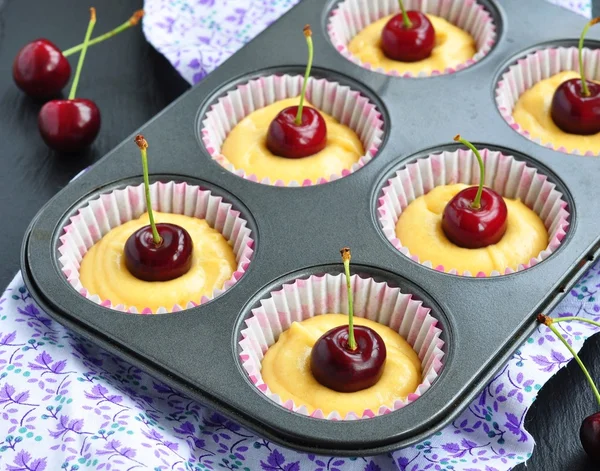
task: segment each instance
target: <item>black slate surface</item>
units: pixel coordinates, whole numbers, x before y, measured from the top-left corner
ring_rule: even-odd
[[[133,10],[141,7],[141,1],[127,0],[104,0],[100,3],[77,0],[55,0],[51,2],[36,0],[0,0],[0,214],[3,218],[2,230],[3,236],[0,246],[0,285],[6,286],[18,269],[18,258],[22,235],[28,223],[42,205],[79,171],[102,156],[187,89],[187,84],[176,74],[168,63],[146,43],[140,29],[131,30],[105,44],[90,50],[80,84],[78,95],[96,100],[102,112],[103,123],[100,135],[93,148],[82,154],[66,158],[49,151],[38,136],[36,123],[37,113],[41,105],[23,96],[13,84],[10,70],[14,56],[20,47],[28,41],[40,37],[49,38],[60,47],[67,48],[80,42],[85,25],[75,25],[72,20],[80,16],[74,13],[93,5],[98,8],[97,32],[107,30],[126,19]],[[520,466],[516,470],[585,470],[600,469],[588,462],[578,442],[578,429],[582,418],[598,409],[586,383],[576,364],[572,363],[555,376],[541,391],[535,404],[527,416],[526,424],[538,443],[528,467]],[[600,378],[600,363],[593,361],[600,355],[600,341],[594,336],[582,350],[582,360],[591,367],[593,378]],[[87,18],[86,13],[81,13],[83,23]]]

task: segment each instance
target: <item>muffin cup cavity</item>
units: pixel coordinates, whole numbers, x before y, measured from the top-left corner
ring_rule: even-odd
[[[363,317],[390,327],[404,337],[417,353],[422,365],[422,382],[413,393],[404,399],[399,398],[393,403],[382,406],[377,410],[356,410],[343,417],[336,410],[326,416],[320,409],[310,414],[305,404],[295,404],[292,400],[284,401],[271,391],[263,381],[261,373],[261,362],[268,348],[276,343],[281,333],[288,329],[293,322],[299,322],[312,317],[329,313],[348,313],[345,274],[327,274],[295,279],[272,292],[251,313],[245,322],[246,326],[241,332],[239,344],[239,359],[252,384],[270,400],[291,411],[315,418],[331,420],[353,420],[370,418],[395,411],[416,400],[427,391],[443,369],[444,345],[440,324],[427,307],[420,301],[385,282],[375,280],[365,275],[352,275],[351,280],[354,297],[354,311],[356,316]]]
[[[432,260],[422,260],[416,255],[411,253],[396,236],[396,225],[406,207],[413,201],[429,192],[435,187],[459,183],[474,185],[479,184],[479,166],[476,158],[471,150],[459,149],[455,151],[446,151],[419,159],[398,170],[382,189],[377,206],[377,216],[384,235],[400,253],[429,268],[455,275],[483,277],[489,276],[484,273],[459,272],[456,268],[437,265]],[[570,215],[568,205],[563,195],[547,177],[523,161],[517,160],[512,156],[484,148],[479,150],[486,166],[485,185],[507,198],[520,200],[540,217],[549,234],[549,245],[536,257],[515,267],[507,267],[503,273],[496,271],[491,272],[490,276],[497,276],[521,271],[538,264],[549,257],[561,244],[567,233]]]
[[[145,190],[143,185],[127,187],[103,194],[90,201],[77,212],[62,229],[58,247],[59,257],[59,267],[69,283],[78,293],[97,304],[118,311],[138,314],[136,307],[113,304],[110,299],[102,299],[97,293],[90,293],[80,282],[80,264],[89,249],[112,229],[132,220],[139,218],[146,210]],[[237,266],[232,276],[221,289],[215,289],[210,297],[204,296],[200,299],[192,299],[184,306],[163,306],[154,312],[149,308],[143,309],[140,314],[160,314],[184,310],[206,302],[218,296],[230,288],[243,276],[249,265],[253,255],[254,240],[247,222],[231,205],[209,191],[195,185],[170,181],[152,183],[150,187],[153,209],[165,213],[179,214],[206,220],[210,226],[218,231],[228,240],[235,254]]]
[[[281,186],[307,186],[325,183],[344,177],[361,168],[375,157],[382,143],[384,132],[384,122],[380,111],[368,98],[346,85],[320,78],[310,77],[307,86],[306,98],[316,108],[333,116],[336,120],[352,129],[358,136],[366,153],[349,169],[346,169],[339,174],[325,175],[315,181],[308,179],[301,181],[294,181],[287,185],[282,180],[272,181],[267,177],[262,179],[241,169],[236,169],[221,151],[222,146],[229,132],[244,118],[253,112],[281,100],[300,96],[303,80],[303,75],[270,75],[251,80],[229,91],[210,107],[202,121],[201,130],[201,138],[207,151],[214,160],[227,170],[243,178],[268,185]]]
[[[358,33],[370,24],[386,16],[399,13],[399,5],[397,0],[343,0],[331,13],[328,24],[328,33],[332,43],[339,53],[349,60],[366,69],[388,75],[407,78],[435,76],[455,73],[468,67],[479,61],[490,52],[496,41],[496,27],[491,14],[484,6],[473,0],[404,0],[406,10],[417,10],[440,17],[469,33],[474,38],[476,45],[476,53],[471,59],[454,67],[450,67],[443,70],[435,70],[430,74],[422,72],[417,75],[409,72],[402,74],[396,71],[386,71],[382,68],[377,68],[370,64],[363,62],[352,54],[348,49],[348,44]]]
[[[499,112],[512,129],[528,139],[542,146],[561,152],[575,155],[596,156],[600,154],[584,148],[569,151],[564,147],[551,142],[544,142],[539,138],[532,137],[529,132],[520,126],[513,117],[513,111],[521,95],[539,82],[565,71],[573,71],[579,73],[578,48],[574,47],[555,47],[541,49],[530,53],[524,57],[520,58],[503,73],[496,87],[496,102]],[[584,68],[587,79],[600,81],[600,50],[584,48],[583,53]]]

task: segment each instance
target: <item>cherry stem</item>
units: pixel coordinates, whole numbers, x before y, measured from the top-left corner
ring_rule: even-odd
[[[456,135],[453,140],[461,143],[473,151],[478,161],[480,169],[480,180],[477,193],[471,205],[472,209],[479,209],[481,205],[481,200],[483,189],[485,177],[485,168],[483,160],[479,152],[475,147],[475,146],[468,141],[464,139],[459,135]]]
[[[553,323],[558,323],[566,321],[578,321],[590,324],[600,328],[600,322],[597,322],[586,318],[578,317],[560,317],[562,318],[553,319]]]
[[[349,323],[348,327],[349,331],[348,341],[347,345],[349,349],[353,351],[357,349],[354,333],[354,325],[353,318],[354,314],[353,303],[353,296],[351,284],[350,267],[351,253],[349,248],[346,247],[342,249],[341,248],[340,252],[342,256],[344,267],[347,287],[348,307]]]
[[[555,335],[565,346],[576,360],[585,376],[592,389],[598,403],[600,406],[600,393],[597,388],[592,379],[587,369],[579,357],[577,353],[571,346],[554,325],[553,326],[554,322],[558,322],[549,317],[542,314],[537,315],[537,321],[547,326]],[[561,320],[566,320],[566,317]]]
[[[151,197],[150,192],[149,176],[147,154],[148,143],[142,135],[136,135],[135,141],[139,148],[141,153],[145,191],[146,202],[154,244],[158,246],[162,243],[162,239],[157,230],[153,214]]]
[[[583,53],[584,39],[590,27],[600,22],[600,17],[596,17],[589,21],[585,26],[581,34],[579,41],[578,49],[579,59],[579,69],[581,78],[582,86],[582,90],[583,96],[590,96],[590,92],[586,81],[584,69],[583,58]]]
[[[127,21],[119,26],[108,32],[89,41],[88,47],[104,41],[139,23],[144,14],[144,10],[137,10]],[[83,43],[63,51],[63,56],[67,57],[76,53],[83,49]]]
[[[94,7],[90,7],[90,19],[84,40],[81,52],[72,84],[68,98],[70,100],[74,99],[76,92],[83,64],[89,43],[90,38],[96,22],[96,11]]]
[[[405,28],[409,29],[413,27],[413,25],[408,16],[402,0],[397,0],[399,1],[399,5],[403,16],[403,21]]]
[[[310,25],[305,25],[303,31],[305,36],[308,49],[308,60],[304,77],[300,100],[296,117],[295,122],[296,125],[302,125],[302,114],[307,85],[312,65],[314,52],[313,50],[312,33]]]

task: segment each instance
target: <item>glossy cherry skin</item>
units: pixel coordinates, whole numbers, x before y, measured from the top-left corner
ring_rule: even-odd
[[[344,325],[330,330],[318,339],[311,352],[311,371],[316,380],[321,384],[333,390],[340,392],[356,392],[370,387],[377,383],[383,373],[386,357],[386,348],[383,339],[373,330],[364,326],[354,326],[354,332],[357,348],[353,351],[348,348],[348,337],[349,333],[348,326]]]
[[[591,95],[585,97],[582,92],[582,83],[580,79],[571,79],[562,83],[557,89],[554,94],[551,106],[551,116],[556,125],[562,130],[568,133],[582,135],[591,135],[600,132],[600,85],[594,82],[586,81]]]
[[[600,462],[600,413],[596,413],[584,419],[580,428],[580,440],[583,447],[588,456],[597,462]]]
[[[295,159],[311,156],[319,152],[325,148],[327,141],[327,129],[325,121],[319,111],[310,107],[304,106],[302,112],[302,120],[300,125],[296,124],[295,121],[298,110],[298,106],[292,106],[281,111],[270,124],[267,135],[267,146],[271,153],[280,157]]]
[[[391,18],[385,26],[382,32],[381,41],[381,47],[385,55],[389,58],[393,60],[405,62],[415,62],[425,59],[430,56],[435,44],[435,31],[430,21],[427,16],[419,11],[409,10],[407,14],[412,24],[412,28],[406,28],[403,21],[403,15],[400,13]]]
[[[502,197],[491,189],[484,187],[482,194],[480,208],[475,209],[471,206],[479,187],[474,186],[465,189],[455,195],[445,207],[442,219],[442,228],[447,238],[456,245],[465,248],[482,248],[497,243],[505,233],[507,225],[507,207]]]
[[[59,48],[46,39],[39,39],[25,45],[17,54],[13,63],[13,78],[17,86],[28,95],[35,98],[51,98],[57,96],[69,81],[71,70],[70,64]]]
[[[100,129],[101,122],[100,111],[93,101],[85,99],[75,99],[71,100],[53,100],[48,102],[41,108],[38,118],[38,126],[43,139],[49,147],[62,152],[78,152],[93,143]]]
[[[182,227],[168,223],[156,223],[157,230],[162,239],[162,243],[158,246],[154,242],[150,224],[140,228],[129,237],[124,248],[125,264],[132,275],[139,279],[146,281],[168,281],[179,277],[188,272],[191,267],[192,261],[193,242],[188,232]]]

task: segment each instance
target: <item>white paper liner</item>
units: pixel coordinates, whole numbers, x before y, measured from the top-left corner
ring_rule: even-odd
[[[291,411],[316,418],[332,420],[352,420],[369,418],[393,412],[416,400],[427,391],[443,369],[444,344],[438,322],[430,313],[430,309],[417,300],[384,282],[377,282],[371,278],[364,278],[354,274],[351,278],[354,300],[354,312],[357,317],[363,317],[390,327],[404,337],[417,353],[422,365],[422,382],[413,393],[404,399],[398,398],[394,403],[382,406],[377,410],[354,411],[343,417],[336,410],[326,416],[320,409],[310,414],[305,404],[295,404],[291,399],[285,402],[264,383],[261,374],[262,360],[268,348],[276,342],[282,332],[288,329],[294,321],[301,321],[318,315],[330,313],[348,313],[345,275],[324,274],[296,280],[271,293],[269,298],[262,300],[260,306],[252,310],[251,316],[245,321],[247,326],[241,333],[239,358],[252,383],[271,400]]]
[[[304,76],[272,75],[252,80],[231,90],[217,101],[206,114],[202,124],[201,136],[206,149],[213,159],[230,172],[252,181],[275,186],[306,186],[325,183],[344,177],[358,170],[375,157],[382,142],[384,124],[381,114],[369,99],[347,86],[334,82],[310,77],[307,86],[306,98],[314,107],[332,116],[342,124],[346,125],[356,132],[366,153],[349,169],[343,170],[341,174],[325,175],[315,181],[308,179],[301,181],[294,181],[287,185],[281,179],[273,182],[268,178],[260,180],[256,175],[247,173],[241,169],[236,169],[232,164],[221,152],[221,147],[230,131],[245,117],[256,110],[267,106],[284,99],[300,96]]]
[[[99,295],[90,292],[81,284],[79,271],[82,259],[89,249],[112,229],[129,221],[140,217],[146,210],[145,190],[143,185],[130,186],[101,195],[88,203],[77,212],[63,229],[58,250],[60,254],[59,261],[61,270],[72,287],[83,296],[97,304],[122,312],[138,313],[135,306],[113,305],[109,299],[101,299]],[[216,297],[232,287],[244,274],[252,258],[254,241],[246,220],[241,217],[240,212],[232,209],[232,205],[223,201],[222,197],[213,195],[210,191],[184,182],[178,183],[171,181],[153,183],[150,187],[153,210],[161,212],[179,214],[206,220],[211,227],[217,230],[226,238],[233,248],[237,263],[236,271],[221,289],[214,290],[211,296],[189,301],[186,306],[160,307],[155,314],[175,312],[196,306]],[[153,314],[151,308],[144,308],[140,314]]]
[[[543,142],[538,138],[534,138],[513,119],[513,110],[521,95],[537,83],[564,71],[574,71],[579,73],[578,51],[577,47],[559,47],[538,50],[520,59],[504,73],[496,88],[496,103],[501,114],[511,128],[528,139],[542,146],[565,153],[577,155],[594,156],[599,154],[587,149],[581,149],[570,152],[562,146],[549,142]],[[583,48],[583,58],[586,77],[590,80],[600,81],[600,50],[595,50]]]
[[[329,36],[335,48],[347,59],[366,69],[388,75],[406,77],[424,77],[451,74],[464,69],[476,63],[489,53],[496,40],[496,28],[490,14],[484,7],[473,0],[405,0],[404,5],[407,10],[417,10],[443,18],[452,24],[467,32],[474,38],[477,50],[475,55],[469,60],[454,67],[449,67],[444,70],[435,70],[430,73],[422,72],[417,75],[410,72],[402,73],[395,71],[386,71],[382,68],[376,68],[370,64],[361,61],[348,50],[348,44],[358,33],[370,24],[386,16],[400,12],[398,0],[343,0],[332,12],[329,19],[328,28]]]
[[[378,218],[385,236],[401,253],[426,267],[456,275],[483,277],[489,276],[481,272],[472,275],[469,271],[459,272],[456,268],[435,265],[435,261],[421,260],[409,251],[396,236],[396,224],[404,209],[413,201],[438,186],[459,183],[474,185],[479,183],[479,164],[472,150],[459,150],[452,152],[444,152],[419,159],[396,172],[395,176],[388,181],[378,201]],[[567,204],[562,194],[548,178],[522,161],[518,161],[514,157],[486,149],[478,149],[485,163],[485,185],[507,198],[518,199],[535,212],[542,220],[549,234],[549,245],[536,257],[515,267],[507,267],[504,273],[493,271],[490,276],[495,276],[517,272],[538,264],[550,256],[560,245],[566,234],[569,215]]]

